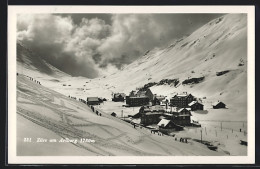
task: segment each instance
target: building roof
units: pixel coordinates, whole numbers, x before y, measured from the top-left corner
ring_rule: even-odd
[[[159,100],[159,101],[163,101],[165,98],[165,97],[161,95],[157,96],[159,95],[155,95],[155,98]]]
[[[219,101],[215,102],[211,105],[213,106],[216,106],[221,103],[225,105],[223,102]]]
[[[133,123],[140,124],[141,123],[141,119],[139,118],[137,119],[132,119],[131,122]]]
[[[186,108],[182,108],[177,111],[177,112],[181,112]]]
[[[190,114],[180,114],[182,115],[177,115],[181,117],[186,116],[193,116]]]
[[[153,112],[160,111],[165,111],[165,110],[164,106],[158,105],[154,105],[156,106],[145,106],[144,108],[144,112],[150,112],[148,111],[152,112],[153,110]]]
[[[160,115],[164,113],[161,112],[146,112],[145,115]]]
[[[174,116],[174,114],[168,113],[164,113],[164,115],[169,116]]]
[[[182,108],[178,110],[178,113],[180,113],[185,109],[190,113],[188,114],[182,114],[184,115],[179,114],[178,116],[191,116],[190,110],[187,109],[189,108]]]
[[[87,101],[99,101],[98,97],[89,97],[88,96]]]
[[[121,97],[119,96],[124,97],[127,96],[123,93],[116,93],[115,92],[114,97]]]
[[[197,101],[193,101],[187,105],[191,106],[195,104],[197,104],[204,105],[200,103]]]
[[[167,126],[170,122],[172,120],[163,119],[156,125],[163,127]]]
[[[191,95],[191,96],[193,95],[186,93],[182,93],[184,94],[176,94],[173,98],[175,97],[180,98],[186,98]]]
[[[131,96],[128,98],[149,98],[146,96]]]

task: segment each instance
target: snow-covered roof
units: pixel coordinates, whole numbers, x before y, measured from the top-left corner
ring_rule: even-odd
[[[99,101],[98,97],[89,97],[88,96],[87,101]]]
[[[179,113],[181,112],[185,109],[188,111],[192,110],[190,108],[182,108],[178,110],[178,114]]]
[[[139,124],[141,123],[141,119],[140,118],[138,119],[134,119],[130,122],[134,123]]]
[[[143,95],[139,96],[131,96],[128,98],[149,98],[146,96],[141,96]]]
[[[115,92],[114,97],[119,97],[119,96],[123,97],[127,96],[123,93],[116,93]]]
[[[162,112],[149,112],[145,113],[145,115],[159,115],[164,113]]]
[[[191,106],[194,105],[196,102],[197,104],[197,101],[193,101],[187,105]]]
[[[187,94],[179,94],[176,96],[181,97],[185,97],[189,95]]]
[[[171,120],[163,119],[156,125],[161,126],[163,126],[164,127],[168,125],[170,121]]]
[[[173,96],[176,97],[180,98],[185,97],[185,98],[189,96],[190,95],[192,94],[184,93],[182,94],[177,94]]]
[[[159,100],[160,101],[164,100],[165,98],[165,97],[161,95],[157,96],[159,95],[155,95],[155,98]]]
[[[186,108],[182,108],[177,111],[178,112],[180,112],[184,110]]]
[[[219,104],[220,103],[224,104],[225,105],[223,102],[219,101],[212,103],[212,106],[215,106]]]

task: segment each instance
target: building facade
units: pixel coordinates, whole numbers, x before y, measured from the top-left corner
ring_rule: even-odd
[[[179,131],[183,129],[183,127],[174,123],[172,120],[162,119],[163,120],[159,120],[161,121],[157,124],[159,128],[159,132],[160,131],[164,133],[170,132],[173,131]]]
[[[215,109],[226,108],[226,106],[223,102],[217,101],[219,102],[216,102],[212,104],[214,110]]]
[[[147,96],[135,97],[126,96],[126,104],[130,107],[140,106],[149,105],[149,98]]]
[[[126,95],[123,93],[115,93],[113,96],[112,101],[117,102],[124,102]]]
[[[189,107],[189,105],[187,104],[191,103],[191,102],[196,100],[193,95],[189,94],[183,94],[181,95],[176,95],[170,99],[170,102],[171,106],[175,106],[183,108]]]
[[[204,105],[200,103],[197,101],[192,101],[192,102],[188,104],[192,111],[201,110],[205,109],[204,108]]]
[[[98,97],[88,97],[87,100],[87,104],[90,105],[99,105],[100,103],[100,101]]]

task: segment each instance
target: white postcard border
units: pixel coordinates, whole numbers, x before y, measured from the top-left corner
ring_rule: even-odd
[[[11,164],[251,164],[255,163],[255,10],[254,6],[16,6],[12,5],[8,7],[8,85],[8,163]],[[247,156],[151,156],[118,156],[114,157],[106,156],[17,156],[16,153],[16,15],[20,13],[247,13],[248,25],[248,94],[247,98],[248,106],[248,149]]]

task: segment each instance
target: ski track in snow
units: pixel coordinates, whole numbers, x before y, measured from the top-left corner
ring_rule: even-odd
[[[102,155],[113,156],[118,154],[115,152],[120,152],[119,154],[127,155],[150,156],[182,154],[187,154],[192,155],[193,153],[189,151],[185,153],[182,151],[188,151],[163,142],[158,139],[154,139],[155,136],[151,135],[148,130],[137,128],[133,129],[132,125],[105,113],[101,110],[96,108],[103,116],[97,116],[87,105],[73,99],[68,98],[60,94],[38,85],[25,78],[21,74],[18,78],[18,86],[17,96],[18,100],[17,109],[17,114],[22,116],[22,117],[31,121],[36,124],[52,131],[63,138],[77,139],[88,138],[95,140],[95,143],[71,143],[73,145],[83,149],[87,152],[91,152],[97,155]],[[134,131],[133,135],[128,132],[116,127],[114,127],[109,124],[96,123],[91,117],[100,119],[101,122],[104,119],[111,120],[124,126],[130,127]],[[148,151],[138,145],[145,144],[147,141],[161,150],[158,152]],[[110,137],[107,138],[102,137],[102,133],[98,133],[88,132],[88,127],[95,127],[96,129],[100,129]],[[66,107],[65,101],[74,106],[74,107]],[[79,111],[82,111],[83,109],[86,113],[83,118]],[[47,111],[43,113],[39,106],[44,108]],[[58,119],[52,118],[53,114],[59,117]],[[167,146],[171,146],[172,151],[168,150]],[[60,99],[59,104],[57,104],[57,99]],[[112,132],[116,130],[116,133]],[[173,138],[172,141],[174,143]]]

